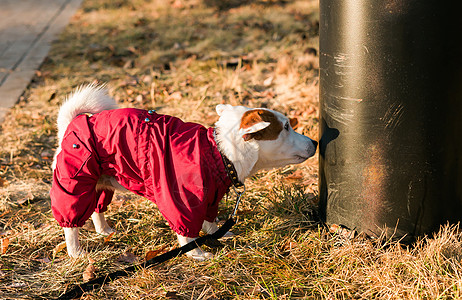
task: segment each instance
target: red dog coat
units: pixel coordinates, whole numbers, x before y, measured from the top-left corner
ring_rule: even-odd
[[[62,150],[58,155],[50,193],[53,215],[62,227],[81,227],[94,211],[103,213],[112,199],[113,192],[94,190],[101,175],[114,176],[120,184],[129,190],[147,198],[155,203],[174,231],[183,236],[190,237],[198,237],[204,219],[213,223],[217,215],[219,202],[231,185],[215,141],[213,128],[207,129],[196,123],[185,123],[177,118],[136,109],[119,109],[104,111],[93,116],[81,115],[77,117],[69,124],[62,142]]]

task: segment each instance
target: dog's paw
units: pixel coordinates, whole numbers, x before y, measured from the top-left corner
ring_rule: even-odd
[[[213,258],[213,254],[209,252],[205,251],[200,248],[196,248],[186,253],[187,256],[194,259],[195,260],[200,261],[202,261],[200,262],[209,260]]]
[[[83,249],[82,248],[76,249],[68,248],[67,250],[69,257],[76,259],[82,257],[86,256],[87,254],[87,252]]]
[[[108,226],[107,227],[101,228],[99,228],[95,227],[96,232],[99,234],[104,235],[102,236],[107,236],[111,234],[116,232],[117,231],[112,228]]]
[[[213,257],[213,253],[207,252],[203,250],[199,247],[196,248],[186,253],[187,256],[194,259],[198,261],[204,261],[209,260]],[[185,237],[178,234],[177,233],[178,241],[180,246],[183,246],[195,240],[196,238]]]
[[[92,217],[93,222],[95,229],[96,232],[102,235],[107,236],[116,231],[110,227],[105,218],[104,213],[100,213],[94,212],[91,217]]]

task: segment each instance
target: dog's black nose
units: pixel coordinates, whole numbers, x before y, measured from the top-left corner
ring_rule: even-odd
[[[315,150],[317,148],[318,142],[314,140],[312,140],[312,142],[314,146]]]

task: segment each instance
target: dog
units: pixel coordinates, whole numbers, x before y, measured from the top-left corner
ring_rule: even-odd
[[[270,169],[303,162],[315,154],[317,142],[292,130],[297,119],[290,119],[278,112],[263,108],[252,109],[247,107],[222,104],[215,106],[219,119],[213,128],[206,128],[200,124],[184,122],[175,117],[159,114],[152,110],[143,110],[131,108],[118,108],[115,100],[110,97],[105,87],[91,84],[77,89],[65,100],[59,111],[57,121],[59,145],[53,160],[53,180],[50,196],[53,215],[64,231],[68,255],[75,258],[85,254],[79,243],[79,228],[91,217],[97,233],[108,235],[115,231],[108,225],[104,216],[115,190],[129,190],[154,202],[177,235],[180,247],[196,239],[201,231],[212,233],[218,230],[216,219],[220,200],[232,185],[240,183],[260,170]],[[194,259],[202,261],[212,258],[212,254],[197,248],[187,254]],[[227,236],[234,235],[228,231]]]

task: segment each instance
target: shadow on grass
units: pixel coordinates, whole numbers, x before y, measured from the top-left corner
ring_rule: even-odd
[[[51,162],[56,144],[54,123],[59,104],[74,87],[95,80],[109,82],[111,95],[124,107],[161,107],[161,113],[172,114],[187,120],[212,125],[217,119],[213,106],[223,103],[265,106],[287,113],[296,110],[300,115],[308,106],[317,107],[317,71],[307,59],[305,49],[317,46],[317,1],[272,1],[232,2],[116,0],[85,1],[67,29],[53,45],[48,57],[21,101],[12,111],[0,132],[2,143],[0,150],[0,174],[10,188],[0,188],[0,203],[5,209],[0,211],[1,239],[8,237],[10,244],[0,258],[0,298],[11,299],[43,294],[55,296],[64,291],[69,283],[82,282],[82,275],[90,261],[86,258],[70,260],[64,249],[54,252],[64,240],[62,230],[53,218],[49,206],[48,194],[51,176]],[[150,292],[156,300],[165,296],[165,290],[175,290],[186,299],[199,299],[197,291],[209,291],[218,298],[236,297],[253,298],[263,294],[261,287],[255,288],[253,275],[231,267],[254,268],[253,262],[235,260],[232,255],[239,252],[230,241],[220,262],[202,265],[180,258],[155,270],[143,272],[143,276],[133,276],[131,284],[113,283],[99,296],[113,298],[121,294],[128,299],[137,299]],[[128,201],[113,201],[107,216],[119,233],[106,243],[91,230],[82,230],[82,240],[101,275],[118,268],[118,257],[127,252],[143,258],[147,251],[175,244],[175,237],[154,205],[143,199],[129,197]],[[308,212],[302,195],[287,196],[281,201],[267,204],[271,211],[269,217],[285,218],[296,226],[306,226],[311,221],[302,215]],[[246,224],[262,226],[255,223],[256,218],[268,213],[262,207],[255,207],[255,214],[244,216],[240,228],[242,240],[235,245],[245,250],[254,240],[265,239],[271,249],[271,240],[259,236],[261,232],[246,231]],[[316,136],[316,113],[305,114],[302,123],[312,136]],[[32,196],[19,205],[24,187],[15,183],[30,181]],[[213,266],[222,263],[229,274],[224,278]],[[291,287],[281,282],[283,293],[290,293]],[[253,254],[251,249],[242,253],[248,256]],[[265,189],[265,182],[254,183]],[[228,204],[234,205],[234,198]]]
[[[260,1],[238,0],[223,0],[225,1],[217,0],[203,0],[204,4],[208,5],[207,6],[215,8],[221,11],[227,10],[245,5],[255,4],[264,6],[268,6],[275,5],[282,6],[288,3],[290,1],[286,0],[278,0]]]
[[[82,10],[90,15],[104,14],[104,18],[96,20],[83,17],[78,18],[55,45],[47,62],[55,66],[59,64],[80,72],[101,72],[104,68],[130,71],[140,69],[145,72],[151,69],[168,71],[176,62],[191,58],[206,61],[211,59],[221,61],[246,55],[254,60],[258,56],[249,54],[265,48],[284,49],[295,43],[306,41],[312,36],[317,35],[319,25],[316,19],[316,11],[289,12],[288,14],[276,13],[269,7],[285,5],[289,1],[229,1],[207,0],[186,6],[188,2],[179,7],[171,5],[155,7],[144,0],[121,0],[115,1],[102,0],[84,2]],[[240,11],[231,13],[227,12],[217,14],[207,7],[214,7],[220,10],[226,10],[232,7],[239,7]],[[151,10],[142,12],[143,6],[147,6]],[[270,56],[259,59],[275,59]],[[121,10],[125,12],[121,18]]]

